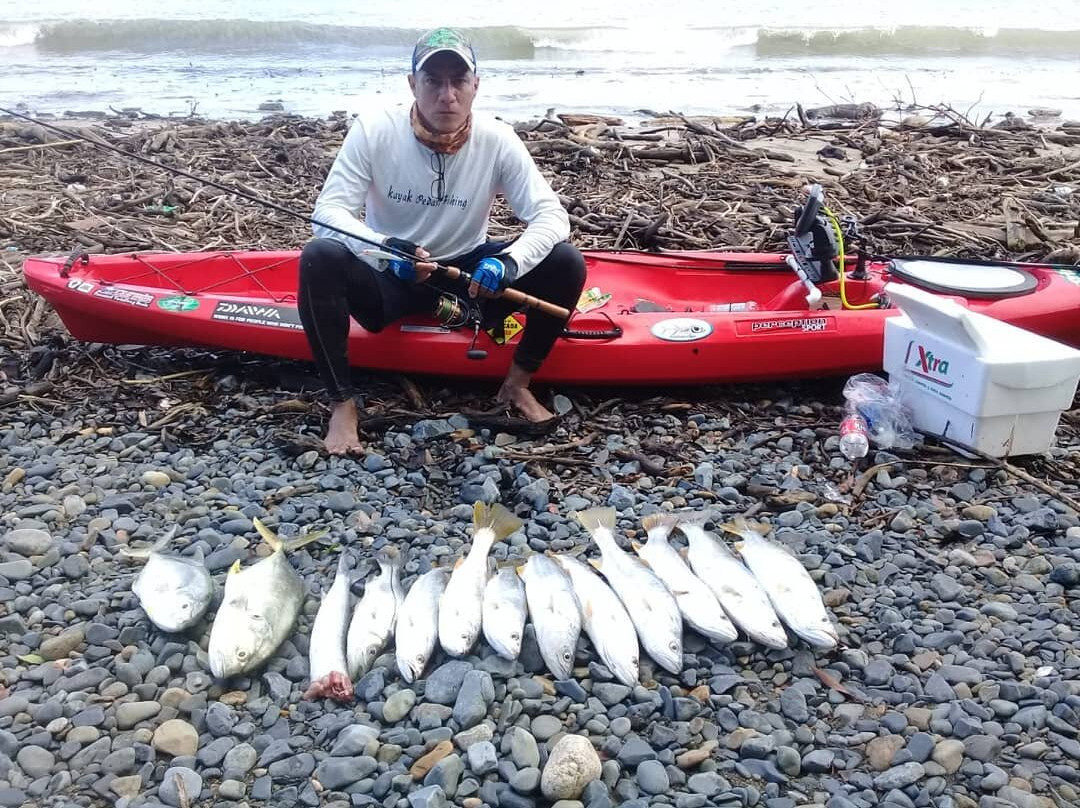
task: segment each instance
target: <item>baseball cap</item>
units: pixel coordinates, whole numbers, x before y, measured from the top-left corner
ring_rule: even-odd
[[[419,38],[414,48],[412,59],[412,72],[414,73],[421,69],[430,57],[441,52],[448,52],[456,54],[464,61],[470,71],[476,72],[476,58],[472,45],[462,32],[451,28],[441,27],[427,32]]]

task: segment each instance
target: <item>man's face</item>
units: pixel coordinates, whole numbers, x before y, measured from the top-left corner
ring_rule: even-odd
[[[452,53],[437,53],[426,61],[422,69],[409,76],[409,84],[417,104],[418,111],[423,121],[434,133],[445,134],[459,130],[468,117],[477,92],[479,80],[460,58]]]

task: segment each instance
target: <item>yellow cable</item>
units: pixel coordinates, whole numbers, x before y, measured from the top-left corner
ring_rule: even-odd
[[[856,310],[878,308],[878,304],[875,302],[857,305],[850,304],[846,297],[845,284],[846,274],[844,244],[842,232],[836,217],[828,207],[823,207],[825,212],[833,226],[838,243],[839,255],[839,285],[841,302],[844,309]]]

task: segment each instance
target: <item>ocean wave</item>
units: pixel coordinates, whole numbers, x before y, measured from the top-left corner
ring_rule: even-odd
[[[911,55],[1074,57],[1080,50],[1080,30],[1050,30],[1011,28],[984,30],[972,27],[914,26],[839,29],[769,28],[745,26],[657,29],[643,26],[541,27],[494,26],[465,29],[473,41],[482,60],[529,60],[539,51],[581,53],[700,54],[705,61],[715,61],[717,53],[746,50],[761,58],[835,55],[866,56]],[[0,21],[0,49],[30,46],[43,53],[67,54],[114,51],[140,53],[175,51],[224,54],[287,49],[331,48],[375,55],[407,53],[424,30],[415,28],[315,24],[293,21],[263,21],[240,19],[191,20],[150,18],[130,20],[70,20],[33,24]]]
[[[1074,58],[1080,49],[1080,30],[1052,30],[1009,28],[992,29],[934,26],[902,26],[893,28],[818,29],[763,29],[758,32],[754,47],[757,55],[766,57],[812,55],[839,55],[862,56],[899,55],[924,56],[940,55],[959,56],[1032,56],[1052,58]]]
[[[48,53],[70,54],[84,52],[114,51],[148,53],[170,50],[224,53],[272,48],[332,46],[336,48],[375,51],[398,50],[408,52],[425,29],[326,25],[289,21],[261,21],[241,19],[189,20],[165,19],[138,19],[134,20],[72,20],[40,24],[30,34],[24,30],[7,42],[3,33],[18,26],[0,23],[0,46],[32,43],[37,50]],[[534,50],[532,39],[521,29],[507,26],[466,29],[476,47],[489,58],[532,58]]]

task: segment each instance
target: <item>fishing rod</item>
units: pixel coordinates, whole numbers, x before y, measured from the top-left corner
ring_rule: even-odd
[[[373,257],[394,258],[417,262],[417,257],[373,240],[319,220],[237,188],[230,187],[211,179],[194,174],[183,169],[167,165],[147,157],[127,151],[107,142],[89,137],[78,132],[62,128],[19,112],[0,107],[0,113],[4,113],[50,130],[69,139],[79,140],[163,170],[240,197],[311,224],[316,225],[372,246]],[[570,313],[567,309],[518,290],[509,288],[496,295],[519,305],[535,309],[552,316],[569,319]],[[474,281],[471,274],[456,267],[431,262],[452,281],[460,279],[468,283]]]

